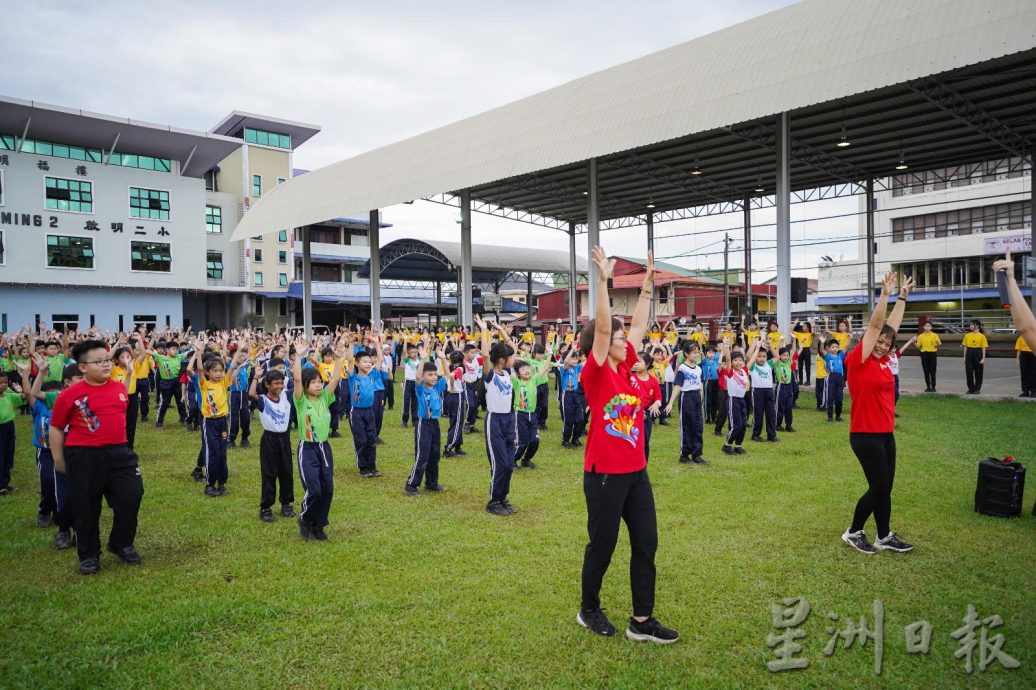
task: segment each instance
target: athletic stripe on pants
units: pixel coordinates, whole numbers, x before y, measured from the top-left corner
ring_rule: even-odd
[[[491,501],[502,501],[508,497],[510,481],[514,468],[516,446],[515,427],[512,413],[495,413],[487,412],[485,428],[485,441],[491,469],[490,480],[490,493]]]
[[[304,489],[304,494],[299,518],[303,523],[322,528],[328,524],[328,516],[334,492],[333,471],[333,456],[329,442],[319,442],[299,441],[297,461],[300,479]]]

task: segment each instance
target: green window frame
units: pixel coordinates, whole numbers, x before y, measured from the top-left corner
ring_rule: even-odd
[[[45,180],[45,208],[51,210],[81,213],[93,213],[92,183],[88,181],[53,177],[47,176]]]
[[[288,262],[287,255],[287,251],[283,250],[278,250],[278,264],[287,264]]]
[[[94,261],[93,238],[73,236],[53,235],[47,234],[47,266],[55,268],[71,268],[90,269],[94,268]]]
[[[171,255],[170,244],[157,242],[131,241],[131,270],[137,271],[160,272],[166,273],[171,272]]]
[[[274,147],[291,150],[291,139],[290,135],[253,128],[244,128],[243,138],[248,143]]]
[[[101,149],[84,147],[32,139],[24,139],[18,147],[20,152],[92,163],[105,163],[105,157]],[[167,173],[172,172],[171,159],[128,153],[113,153],[108,155],[108,164]],[[0,150],[16,151],[15,137],[11,135],[0,135]]]
[[[217,280],[222,280],[224,271],[223,258],[222,252],[216,251],[207,251],[206,262],[207,278]]]
[[[288,242],[288,230],[280,230],[278,234],[278,242],[284,243]]]
[[[253,278],[253,285],[259,287],[263,286],[263,272],[255,272]]]
[[[286,182],[286,178],[280,177],[278,177],[277,180],[277,184],[280,185]]]
[[[252,192],[251,196],[256,197],[260,197],[262,193],[262,176],[257,174],[252,174]]]
[[[166,221],[170,220],[170,196],[168,191],[134,187],[130,187],[130,217]]]
[[[218,206],[206,205],[206,232],[216,234],[222,233],[222,212],[221,207]]]
[[[288,278],[286,273],[279,273],[278,276],[279,282],[279,286],[284,287],[288,287]]]

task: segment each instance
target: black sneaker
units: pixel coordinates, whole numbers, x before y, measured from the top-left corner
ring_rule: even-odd
[[[224,496],[228,494],[228,490],[225,485],[226,484],[220,484],[217,489],[217,495],[220,496]]]
[[[636,641],[648,641],[660,644],[670,644],[679,640],[680,636],[677,631],[667,628],[654,618],[650,617],[645,622],[639,622],[632,618],[631,619],[625,635],[630,639]]]
[[[763,442],[763,438],[761,436],[757,436],[753,435],[752,437],[751,435],[751,441],[759,443]]]
[[[733,449],[735,454],[740,455],[747,455],[747,452],[743,447],[739,446],[735,446]]]
[[[408,425],[407,421],[402,421],[401,426],[401,428],[406,429]]]
[[[729,445],[723,445],[721,450],[724,454],[731,455],[735,455],[736,453],[733,447]]]
[[[875,542],[874,547],[879,550],[891,550],[901,553],[905,553],[910,551],[914,548],[912,544],[904,542],[898,538],[894,532],[890,532],[885,538],[880,538]]]
[[[37,519],[37,526],[41,528],[46,528],[54,525],[52,516],[49,514],[38,514]]]
[[[379,437],[377,439],[376,437],[375,445],[384,445],[385,443],[385,441]]]
[[[685,455],[681,455],[678,460],[679,463],[684,464],[690,464],[692,461],[690,457]]]
[[[513,514],[518,512],[518,509],[511,504],[507,498],[501,501],[502,507],[506,510],[508,514]]]
[[[426,492],[442,493],[446,492],[446,487],[438,483],[430,485],[426,485],[425,490]]]
[[[134,565],[141,563],[141,557],[135,550],[133,546],[129,546],[117,549],[108,544],[107,550],[115,555],[123,562],[127,564]]]
[[[72,542],[70,532],[66,530],[59,530],[55,536],[55,547],[60,550],[67,549],[72,546]]]
[[[259,520],[266,522],[274,522],[276,519],[271,509],[269,508],[262,508],[259,513]]]
[[[842,422],[844,421],[842,416],[840,415],[835,417],[835,421],[838,422]]]
[[[240,443],[239,448],[250,448],[250,442],[247,440],[242,439]]]
[[[691,457],[691,462],[701,465],[708,465],[708,462],[700,455]]]
[[[359,474],[360,478],[369,478],[371,475],[370,471],[366,470],[361,470]]]
[[[312,532],[315,539],[319,541],[328,541],[328,537],[324,531],[322,527],[313,527]]]
[[[863,530],[855,532],[851,532],[847,529],[845,533],[841,536],[842,541],[853,548],[862,553],[872,555],[876,553],[876,549],[869,543]]]
[[[499,516],[506,516],[512,514],[498,501],[491,501],[486,506],[486,511]]]
[[[525,461],[521,463],[521,467],[522,467],[530,469],[537,469],[537,465],[534,462],[530,461]]]
[[[827,419],[827,422],[832,423],[835,421],[832,417],[829,416]]]
[[[779,441],[780,440],[776,437],[772,437],[774,438],[768,438],[767,437],[766,442],[773,443],[778,443]]]
[[[450,450],[444,450],[442,456],[444,458],[451,458],[455,456],[455,455],[454,451]]]
[[[375,469],[376,470],[371,470],[367,473],[369,478],[373,478],[382,477],[383,475],[381,472]]]
[[[454,449],[453,454],[456,456],[465,456],[468,454],[461,449],[459,448],[455,450]]]
[[[196,467],[191,471],[191,476],[196,482],[200,482],[205,480],[204,472],[201,467]]]
[[[595,634],[606,637],[610,637],[616,635],[616,630],[607,617],[603,609],[599,608],[594,610],[588,611],[581,610],[577,613],[576,622],[583,627]]]
[[[420,493],[418,489],[409,485],[404,485],[404,493],[408,496],[414,498],[420,498]]]
[[[164,423],[162,422],[156,422],[155,424],[155,428],[162,428],[164,427]]]
[[[561,445],[562,445],[562,447],[567,449],[571,449],[575,447],[573,444],[568,441],[563,441]]]
[[[287,518],[295,517],[295,512],[292,504],[282,504],[280,514],[282,517]]]
[[[206,485],[204,492],[205,496],[214,497],[218,496],[218,493],[216,487],[212,485]]]
[[[79,564],[79,573],[82,575],[90,575],[98,573],[100,569],[99,559],[95,558],[86,558],[88,559],[81,560]]]
[[[328,438],[341,438],[341,435],[339,431],[335,430],[330,432]]]
[[[304,540],[312,540],[315,538],[313,526],[309,523],[304,521],[300,515],[297,520],[300,536]]]
[[[714,436],[720,437],[725,435],[723,431],[714,431]]]
[[[793,427],[789,426],[786,426],[784,430],[786,432],[790,432],[794,433],[796,431]]]
[[[236,442],[233,440],[229,440],[228,443],[228,448],[231,449],[236,448]]]

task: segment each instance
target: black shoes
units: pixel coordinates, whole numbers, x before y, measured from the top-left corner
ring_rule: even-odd
[[[842,416],[840,415],[839,415],[835,417],[835,421],[838,422],[842,422],[844,421]]]
[[[375,443],[377,445],[384,445],[385,443],[385,441],[379,437],[377,437]]]
[[[211,485],[206,485],[204,492],[205,495],[211,497],[216,497],[219,495],[215,486]]]
[[[691,457],[691,463],[702,465],[708,465],[708,462],[700,455]]]
[[[124,563],[131,565],[135,565],[141,563],[141,557],[135,550],[132,545],[118,549],[108,545],[107,550],[115,555]]]
[[[690,457],[686,455],[681,455],[677,461],[681,464],[691,464],[692,461]]]
[[[751,441],[760,443],[763,442],[763,438],[760,436],[753,435],[752,437],[751,435]]]
[[[250,443],[248,440],[242,439],[240,443],[239,447],[243,449],[246,448],[250,448]]]
[[[460,457],[465,456],[468,454],[461,449],[459,448],[453,451],[453,455]]]
[[[322,527],[313,527],[312,530],[313,538],[319,541],[328,541],[328,537],[324,531]]]
[[[589,630],[594,634],[606,637],[610,637],[616,635],[616,630],[610,622],[602,609],[599,608],[594,610],[588,611],[581,610],[577,613],[576,622],[583,627]]]
[[[641,623],[631,618],[626,633],[627,638],[636,641],[649,641],[658,644],[670,644],[679,640],[680,636],[678,632],[662,625],[657,619],[651,617]]]
[[[408,496],[412,498],[420,498],[420,493],[418,489],[407,484],[404,487],[404,493]]]
[[[773,443],[778,443],[779,441],[780,440],[776,437],[772,437],[774,438],[768,438],[767,437],[766,442]]]
[[[205,480],[203,468],[197,466],[191,471],[191,476],[196,482],[200,482]]]
[[[842,541],[849,546],[864,554],[872,555],[876,553],[876,549],[869,543],[863,530],[852,532],[847,529],[845,533],[841,536]]]
[[[295,517],[295,512],[292,504],[282,504],[280,514],[282,517],[287,518]]]
[[[525,468],[532,469],[537,469],[537,465],[535,463],[530,460],[531,461],[523,461],[520,466]]]
[[[729,455],[736,455],[735,450],[732,446],[728,445],[723,445],[721,450],[724,454]]]
[[[216,491],[218,496],[224,496],[228,494],[228,490],[224,484],[220,484]]]
[[[233,440],[229,440],[228,443],[228,448],[232,449],[237,447],[236,446],[236,442]]]
[[[430,485],[426,485],[425,492],[442,493],[446,492],[446,488],[442,485],[437,483]]]
[[[901,553],[905,553],[914,549],[913,545],[902,541],[898,538],[894,532],[890,532],[885,538],[880,538],[875,542],[874,547],[878,550],[890,550]]]
[[[561,447],[568,449],[571,449],[576,447],[575,445],[568,441],[562,441]]]
[[[41,528],[46,528],[54,525],[52,516],[49,514],[38,514],[37,519],[37,526]]]
[[[507,510],[501,502],[497,501],[490,501],[486,506],[486,511],[492,514],[500,516],[506,516],[511,514],[511,512]]]
[[[88,558],[79,562],[79,573],[82,575],[90,575],[98,573],[100,569],[100,564],[98,558]]]
[[[509,501],[509,500],[505,498],[501,502],[502,507],[506,510],[508,514],[513,514],[518,512],[517,508],[514,507]]]
[[[796,430],[791,426],[786,426],[784,429],[785,432],[790,432],[794,433]]]
[[[734,453],[738,455],[747,455],[747,452],[743,447],[739,446],[735,446],[733,449]]]
[[[444,458],[451,458],[455,456],[455,455],[454,451],[450,450],[444,450],[442,456]]]
[[[300,515],[297,521],[299,528],[300,537],[307,541],[315,539],[314,530],[313,526],[309,523],[304,521]]]
[[[329,433],[328,438],[341,438],[341,435],[339,431],[335,430]]]
[[[276,519],[271,509],[269,508],[262,508],[259,512],[259,520],[266,522],[274,522]]]
[[[55,536],[55,547],[60,550],[71,548],[72,542],[70,532],[66,530],[59,530]]]

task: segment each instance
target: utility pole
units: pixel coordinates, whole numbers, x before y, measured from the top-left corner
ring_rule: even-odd
[[[726,233],[724,238],[723,267],[724,298],[722,314],[723,318],[729,318],[728,315],[730,312],[729,306],[730,302],[729,285],[729,256],[730,238],[729,233]]]

